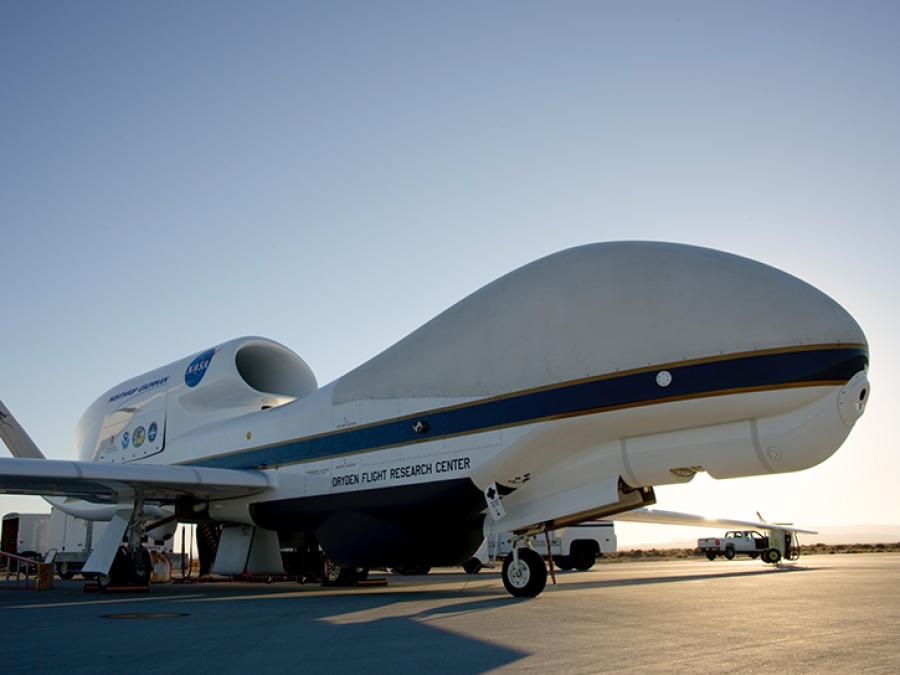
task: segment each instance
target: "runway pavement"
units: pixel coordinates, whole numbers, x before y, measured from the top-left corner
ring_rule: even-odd
[[[803,557],[796,566],[778,569],[750,560],[602,563],[590,571],[558,574],[559,583],[534,600],[514,600],[505,593],[497,571],[470,576],[444,569],[423,577],[390,577],[387,588],[333,589],[285,583],[267,585],[227,583],[154,586],[148,595],[128,596],[85,594],[79,581],[59,582],[52,592],[0,591],[0,667],[5,673],[82,672],[186,673],[275,672],[432,672],[535,671],[545,673],[622,671],[813,672],[900,672],[900,553]]]

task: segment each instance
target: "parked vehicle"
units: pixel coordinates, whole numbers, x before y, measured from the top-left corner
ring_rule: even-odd
[[[554,564],[562,570],[576,569],[583,571],[590,569],[596,562],[598,558],[617,551],[617,541],[612,521],[586,521],[577,525],[557,529],[549,533],[550,547]],[[514,535],[508,531],[486,538],[473,557],[463,565],[465,571],[471,574],[477,573],[483,566],[492,566],[496,560],[504,557],[511,552]],[[539,536],[533,540],[533,547],[536,552],[546,559],[548,555],[545,537]]]
[[[48,547],[56,550],[54,561],[57,574],[64,579],[70,579],[81,570],[93,549],[94,543],[98,540],[106,526],[107,522],[93,522],[71,516],[55,508],[51,508]]]
[[[39,560],[48,549],[49,535],[50,514],[31,514],[9,513],[3,516],[2,525],[2,532],[0,532],[0,548],[3,552]]]
[[[79,574],[105,529],[107,522],[93,522],[69,515],[55,508],[48,514],[28,514],[10,513],[3,516],[0,551],[44,561],[51,552],[55,572],[63,579],[70,579]],[[162,558],[169,563],[175,558],[173,554],[173,539],[169,536],[164,543],[148,542],[146,547],[152,560]],[[161,574],[163,564],[157,577],[170,577],[170,569]]]
[[[727,531],[723,537],[702,538],[698,540],[698,548],[700,552],[705,554],[709,560],[714,560],[717,556],[722,556],[729,560],[733,559],[737,555],[747,555],[754,559],[769,549],[769,538],[755,530],[746,530],[742,531]]]

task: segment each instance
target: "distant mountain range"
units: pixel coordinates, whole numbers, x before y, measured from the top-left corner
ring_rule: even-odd
[[[853,526],[810,526],[804,529],[816,530],[820,533],[816,535],[800,535],[800,544],[856,544],[892,543],[900,542],[900,525],[868,524]],[[647,549],[692,548],[696,546],[697,539],[674,539],[669,541],[621,546],[621,550]],[[723,527],[722,535],[726,531]]]

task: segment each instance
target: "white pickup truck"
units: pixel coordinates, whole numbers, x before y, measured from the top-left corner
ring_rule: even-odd
[[[613,521],[586,521],[550,532],[550,546],[555,565],[562,570],[575,569],[581,571],[589,570],[599,558],[617,551],[617,541]],[[477,573],[482,567],[493,565],[494,561],[501,559],[512,551],[514,536],[511,532],[502,532],[486,538],[472,558],[463,565],[465,571],[470,574]],[[547,545],[543,536],[537,536],[533,542],[535,551],[547,558]]]
[[[754,530],[746,530],[744,531],[729,531],[725,533],[724,537],[704,538],[699,539],[697,547],[710,561],[721,555],[730,561],[737,555],[748,555],[752,558],[756,558],[769,548],[769,538]]]

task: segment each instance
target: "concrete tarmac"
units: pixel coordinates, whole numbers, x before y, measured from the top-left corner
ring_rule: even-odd
[[[602,563],[588,572],[558,573],[558,584],[531,601],[508,597],[496,570],[469,577],[454,570],[438,570],[425,577],[390,577],[387,588],[332,589],[294,584],[209,583],[154,586],[148,595],[87,595],[78,581],[58,582],[54,591],[0,591],[0,667],[5,673],[84,672],[180,673],[347,672],[442,672],[529,671],[556,673],[621,671],[812,672],[900,672],[900,553],[806,556],[795,565],[778,569],[751,560]]]

